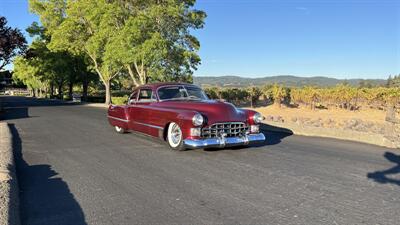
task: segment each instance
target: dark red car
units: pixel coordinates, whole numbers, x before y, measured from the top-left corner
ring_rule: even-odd
[[[209,99],[202,89],[195,85],[183,83],[158,83],[141,86],[134,90],[130,96],[127,104],[122,106],[110,105],[108,111],[108,120],[118,133],[124,133],[130,130],[141,132],[159,138],[166,141],[172,149],[179,150],[201,148],[219,147],[245,145],[256,142],[261,142],[265,141],[265,136],[259,132],[259,123],[265,118],[255,111],[236,108],[233,104]]]

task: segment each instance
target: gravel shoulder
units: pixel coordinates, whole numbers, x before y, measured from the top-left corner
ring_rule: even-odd
[[[16,225],[20,224],[19,213],[18,185],[16,177],[12,143],[12,137],[7,123],[0,123],[0,224]]]

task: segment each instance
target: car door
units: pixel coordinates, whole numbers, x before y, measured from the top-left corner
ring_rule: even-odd
[[[135,90],[130,96],[128,100],[127,108],[128,114],[128,119],[129,129],[137,131],[140,131],[140,127],[138,127],[136,122],[134,121],[137,121],[137,117],[140,113],[140,108],[137,107],[137,101],[139,90]]]
[[[132,117],[132,125],[135,129],[135,130],[148,134],[152,133],[151,132],[151,109],[149,106],[153,101],[154,103],[154,97],[153,92],[151,88],[142,88],[138,91],[137,95],[137,99],[134,106],[131,110],[130,113]]]

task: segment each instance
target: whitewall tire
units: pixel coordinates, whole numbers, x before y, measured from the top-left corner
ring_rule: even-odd
[[[178,124],[177,124],[173,122],[169,124],[167,134],[167,141],[170,147],[174,150],[184,150],[183,140],[183,136],[182,131]]]
[[[122,134],[126,132],[124,128],[117,126],[114,127],[116,132]]]

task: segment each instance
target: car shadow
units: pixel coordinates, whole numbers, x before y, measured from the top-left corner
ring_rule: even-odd
[[[238,150],[248,148],[260,148],[266,146],[276,145],[282,142],[283,139],[289,136],[293,135],[293,132],[289,129],[274,126],[266,124],[261,124],[260,127],[260,132],[263,133],[266,139],[264,142],[257,143],[245,146],[240,146],[221,148],[213,148],[203,149],[206,151],[212,151],[231,150]]]
[[[44,164],[40,165],[30,165],[25,161],[22,146],[22,142],[17,129],[13,124],[9,124],[13,139],[13,144],[14,156],[16,163],[16,167],[19,190],[21,220],[22,224],[55,224],[62,225],[73,224],[82,225],[86,223],[84,214],[80,206],[69,189],[67,183],[57,176],[59,174],[49,165]]]
[[[389,161],[395,164],[394,166],[386,170],[371,172],[373,173],[368,173],[367,176],[368,178],[373,180],[378,183],[384,184],[391,183],[389,184],[394,184],[400,186],[400,179],[394,179],[387,176],[389,175],[393,175],[400,174],[400,155],[397,155],[391,152],[384,152],[384,157]]]

